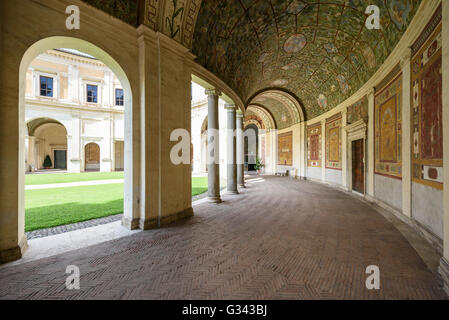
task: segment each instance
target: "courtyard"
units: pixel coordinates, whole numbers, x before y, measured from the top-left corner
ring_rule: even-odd
[[[25,231],[28,232],[40,229],[53,227],[106,217],[123,213],[124,186],[123,182],[124,172],[86,172],[84,173],[67,173],[33,174],[26,175],[25,208]],[[207,177],[192,177],[192,196],[200,195],[207,191]]]

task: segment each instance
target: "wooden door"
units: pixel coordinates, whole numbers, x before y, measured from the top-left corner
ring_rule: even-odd
[[[100,147],[95,143],[90,143],[85,146],[85,170],[90,171],[96,171],[100,170]]]
[[[364,194],[365,192],[365,185],[364,178],[365,180],[364,169],[364,140],[360,139],[352,142],[352,189],[357,192]]]

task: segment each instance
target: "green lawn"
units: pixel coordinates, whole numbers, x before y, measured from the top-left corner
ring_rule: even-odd
[[[52,227],[99,218],[121,213],[123,212],[123,183],[119,184],[112,184],[92,186],[84,186],[60,188],[29,190],[25,190],[25,232],[39,229]],[[196,177],[192,179],[192,196],[207,192],[207,177]],[[63,182],[86,181],[99,179],[87,179],[83,175],[89,176],[93,173],[83,173],[81,174],[71,174],[70,181],[64,179]],[[33,184],[44,184],[47,176],[60,175],[58,174],[49,174],[47,175],[42,175],[36,180],[41,182]],[[62,182],[56,178],[52,180],[48,178],[47,183],[55,183],[54,181]],[[105,179],[103,175],[101,179]]]
[[[37,174],[27,174],[25,177],[25,185],[32,185],[53,184],[60,183],[76,182],[87,181],[100,180],[119,179],[124,179],[124,172],[86,172],[84,173],[59,173]]]
[[[193,177],[192,180],[192,196],[195,196],[204,193],[208,190],[208,178],[206,177]]]

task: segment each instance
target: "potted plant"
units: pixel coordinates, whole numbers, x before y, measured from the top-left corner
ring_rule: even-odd
[[[46,169],[48,169],[52,167],[52,163],[51,159],[49,155],[46,155],[46,156],[43,163],[43,167]]]
[[[259,157],[257,157],[256,160],[255,169],[257,170],[258,174],[260,174],[262,170],[262,169],[264,166],[263,162],[261,161]]]

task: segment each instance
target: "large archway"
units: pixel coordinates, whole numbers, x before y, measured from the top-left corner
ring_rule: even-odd
[[[29,47],[24,54],[20,63],[19,76],[19,92],[18,97],[19,103],[18,107],[19,111],[19,123],[24,123],[26,79],[26,73],[29,66],[34,59],[45,52],[49,50],[60,48],[74,49],[96,58],[104,63],[116,76],[122,85],[124,98],[123,102],[124,110],[124,142],[125,146],[124,159],[124,206],[122,209],[126,216],[133,216],[133,199],[136,195],[136,191],[133,187],[133,165],[132,128],[133,118],[132,103],[133,103],[131,86],[127,76],[124,71],[114,58],[99,47],[87,41],[81,39],[68,37],[49,37],[38,41]],[[17,226],[18,238],[21,243],[19,246],[23,250],[26,246],[26,237],[24,237],[25,219],[24,191],[25,187],[24,170],[19,170],[18,175],[18,201],[17,208],[18,222]],[[24,130],[20,130],[18,148],[19,150],[19,168],[23,168],[20,164],[25,162],[25,134]],[[57,162],[61,163],[64,156],[57,150],[52,150],[58,154],[53,154],[53,163]],[[81,159],[68,158],[66,153],[65,162],[79,162]],[[56,123],[49,123],[44,126],[56,126]],[[19,128],[25,128],[22,124]]]

